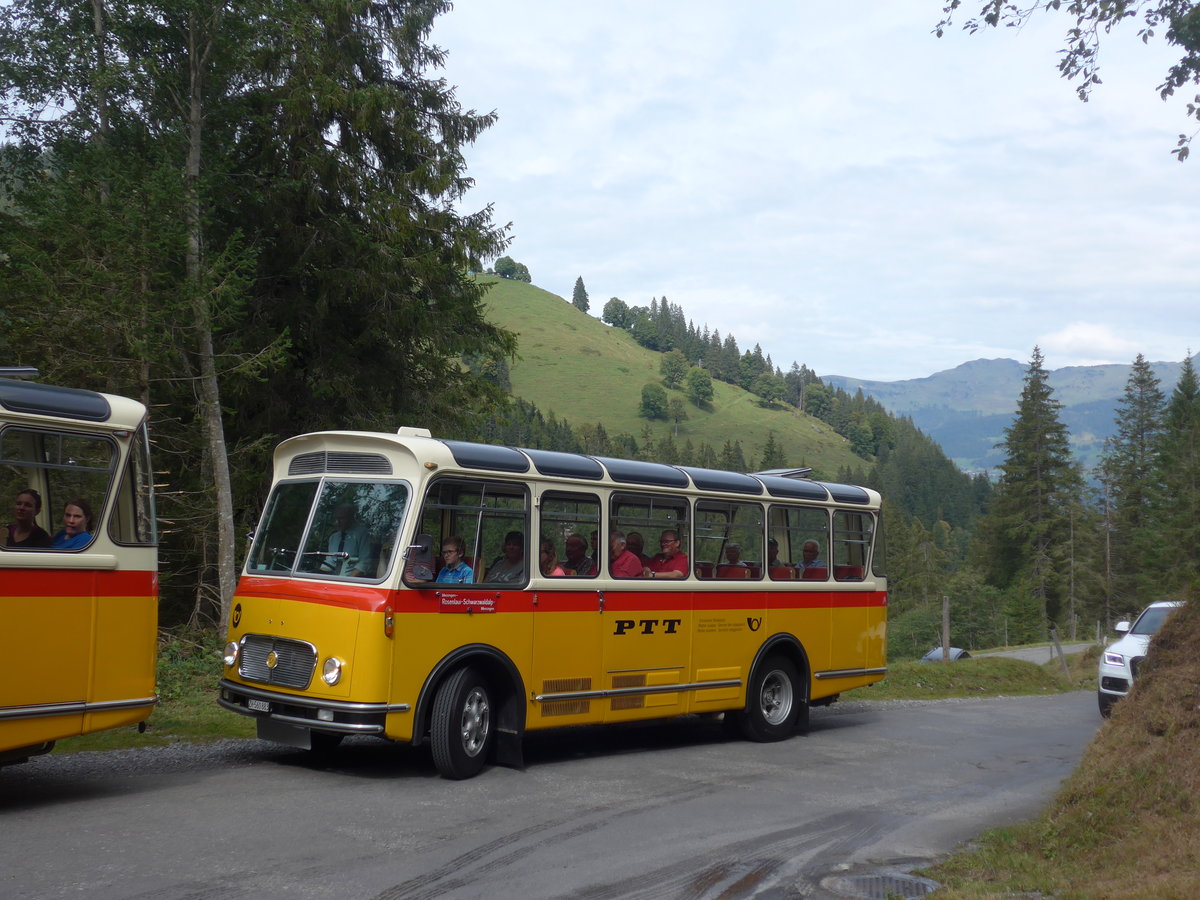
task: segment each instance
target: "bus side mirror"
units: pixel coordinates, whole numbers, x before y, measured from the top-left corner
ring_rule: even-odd
[[[432,549],[433,539],[431,535],[425,534],[420,534],[415,537],[415,542],[407,548],[405,556],[409,566],[409,570],[414,580],[423,581],[429,581],[433,579],[432,558]]]

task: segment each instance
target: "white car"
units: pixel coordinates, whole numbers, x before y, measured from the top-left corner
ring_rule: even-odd
[[[1128,693],[1137,675],[1138,667],[1146,655],[1148,645],[1152,636],[1157,633],[1172,610],[1181,605],[1180,601],[1159,601],[1151,604],[1139,615],[1131,627],[1128,621],[1118,622],[1115,630],[1124,635],[1104,651],[1100,658],[1098,676],[1098,704],[1102,716],[1108,716],[1114,703]]]

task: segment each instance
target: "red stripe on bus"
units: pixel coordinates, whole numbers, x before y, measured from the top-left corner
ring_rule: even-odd
[[[595,612],[600,606],[599,591],[572,591],[463,589],[452,584],[434,588],[392,590],[385,588],[254,576],[241,579],[234,603],[251,598],[277,599],[377,612],[391,605],[394,614],[438,612],[440,595],[494,598],[497,613],[529,612],[541,609],[558,612]],[[866,608],[887,606],[886,593],[881,591],[780,590],[776,591],[620,591],[604,590],[604,610],[618,612],[693,610]]]
[[[139,596],[156,595],[158,586],[157,572],[140,570],[111,571],[107,570],[38,568],[34,569],[0,569],[2,574],[3,594],[7,596],[37,597],[86,596]]]

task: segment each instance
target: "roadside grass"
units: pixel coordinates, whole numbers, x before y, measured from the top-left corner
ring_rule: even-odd
[[[1103,724],[1077,767],[1038,819],[1025,825],[988,831],[973,847],[921,872],[945,886],[934,895],[947,900],[1002,897],[1121,898],[1152,900],[1200,897],[1200,605],[1195,598],[1175,613],[1154,640],[1133,691],[1114,707],[1112,717]]]
[[[1012,696],[1063,692],[1093,687],[1099,649],[1094,647],[1067,656],[1069,677],[1063,675],[1061,662],[1057,660],[1042,664],[1000,657],[973,657],[959,661],[926,663],[904,660],[889,663],[887,676],[881,682],[843,694],[846,700],[887,700],[938,699],[1008,695]]]

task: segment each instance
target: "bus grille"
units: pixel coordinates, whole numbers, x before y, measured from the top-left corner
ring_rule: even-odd
[[[249,681],[293,688],[306,688],[312,679],[317,659],[317,652],[314,646],[306,642],[261,635],[250,634],[242,639],[241,661],[238,670],[240,676]]]

